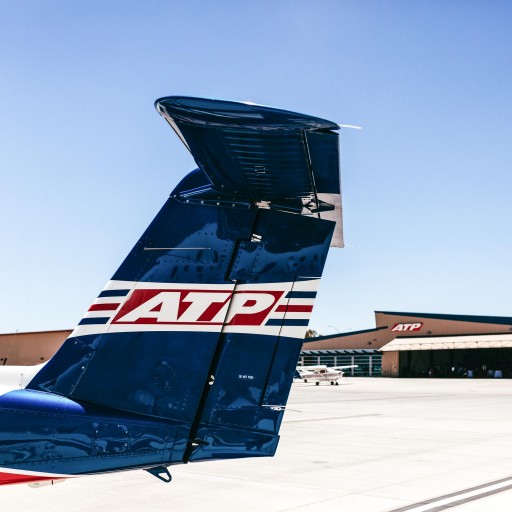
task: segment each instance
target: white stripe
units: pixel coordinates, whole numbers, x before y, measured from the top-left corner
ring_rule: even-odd
[[[120,304],[126,300],[126,296],[121,296],[119,297],[101,297],[96,299],[93,303],[93,305],[96,304]]]
[[[281,329],[280,336],[283,337],[294,338],[298,338],[303,339],[305,336],[308,326],[283,326],[282,331]]]
[[[285,318],[287,320],[309,320],[309,319],[311,315],[310,313],[300,312],[287,312]],[[271,313],[268,318],[269,319],[283,319],[283,318],[285,314],[283,313]]]
[[[195,324],[131,324],[127,325],[121,324],[109,324],[83,325],[77,326],[69,337],[110,333],[149,332],[206,332],[219,333],[222,331],[228,333],[255,334],[259,335],[276,336],[280,334],[281,327],[279,325],[271,326],[264,325],[258,326],[247,326],[233,325],[229,326],[194,323]],[[307,329],[307,326],[283,326],[281,336],[294,337],[303,337]],[[298,318],[307,320],[307,317],[302,316]]]
[[[291,305],[304,305],[313,306],[315,301],[315,298],[289,298],[287,303]]]
[[[189,290],[202,290],[206,289],[214,291],[221,291],[235,288],[235,284],[219,284],[197,283],[171,283],[149,282],[113,281],[109,281],[103,291],[134,289],[132,288],[144,289]],[[308,292],[317,290],[320,278],[305,281],[293,282],[260,283],[242,284],[236,285],[236,290],[245,291],[245,290],[256,291],[260,290],[265,291],[279,290],[289,292],[293,288],[293,292]],[[115,298],[113,297],[101,297],[107,301]],[[289,299],[292,300],[309,300],[307,299]]]
[[[427,504],[420,505],[417,507],[407,509],[407,512],[427,512],[432,509],[470,498],[478,499],[478,496],[512,485],[512,478],[505,481],[495,484],[491,484],[487,486],[474,490],[455,495],[450,497],[433,501]]]
[[[112,317],[116,314],[117,310],[116,308],[116,310],[102,311],[87,311],[83,318],[96,318],[101,317],[99,318],[104,318],[108,317],[108,318]]]

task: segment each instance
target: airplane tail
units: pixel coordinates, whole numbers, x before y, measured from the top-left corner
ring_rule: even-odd
[[[330,245],[342,245],[338,144],[337,125],[329,121],[266,107],[197,98],[173,97],[159,99],[155,105],[191,152],[200,167],[185,177],[55,356],[45,366],[30,383],[28,389],[47,391],[80,401],[183,425],[188,432],[180,453],[180,461],[273,455],[295,368]]]

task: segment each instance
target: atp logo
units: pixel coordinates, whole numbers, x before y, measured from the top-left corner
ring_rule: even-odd
[[[161,289],[135,289],[114,318],[111,324],[189,324],[258,326],[263,324],[266,319],[284,293],[283,291],[251,291],[193,290],[181,289],[177,290]],[[276,309],[281,310],[281,306]]]
[[[423,324],[418,322],[416,323],[403,323],[395,324],[391,331],[395,332],[414,331],[419,331],[421,328]]]

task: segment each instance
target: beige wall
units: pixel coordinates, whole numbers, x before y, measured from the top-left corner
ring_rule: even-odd
[[[378,330],[365,331],[361,333],[348,334],[312,342],[308,342],[303,345],[304,350],[344,349],[379,349],[397,336],[386,329],[382,329]]]
[[[42,363],[50,359],[59,348],[72,331],[69,330],[62,330],[58,331],[50,331],[26,333],[6,334],[0,334],[0,365],[33,365]]]
[[[419,322],[423,324],[419,331],[396,333],[392,333],[396,336],[426,336],[431,335],[435,336],[463,334],[479,334],[508,333],[512,333],[512,324],[508,325],[504,325],[487,322],[472,322],[460,320],[456,320],[434,319],[401,315],[391,315],[376,311],[375,315],[377,327],[387,326],[390,330],[395,324]]]
[[[393,351],[391,352],[383,352],[382,363],[382,376],[391,377],[399,377],[399,351]]]

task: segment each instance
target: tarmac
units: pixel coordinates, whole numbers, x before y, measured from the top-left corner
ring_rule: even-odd
[[[68,512],[87,511],[159,511],[214,512],[316,512],[320,510],[351,512],[430,512],[451,509],[458,512],[483,512],[512,509],[512,380],[347,378],[338,386],[294,383],[281,431],[280,444],[275,458],[235,460],[191,464],[171,467],[173,481],[167,485],[144,471],[138,471],[72,479],[61,484],[34,489],[24,485],[0,487],[0,507],[6,511]]]

